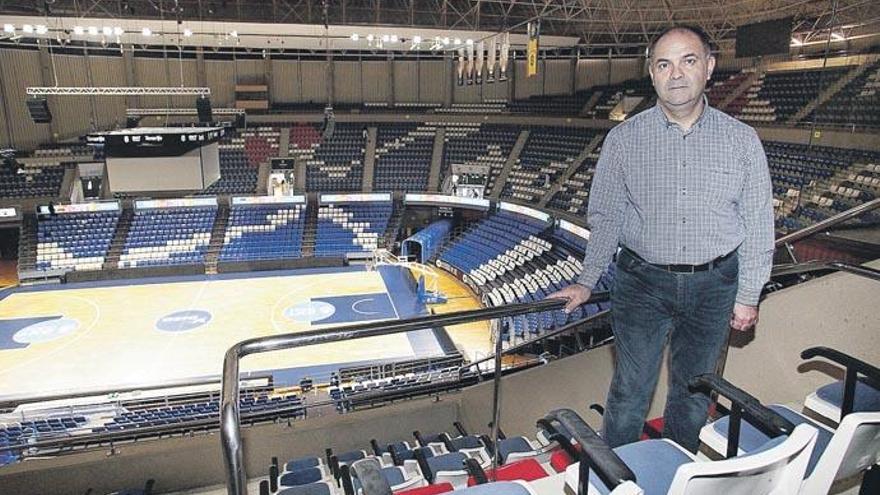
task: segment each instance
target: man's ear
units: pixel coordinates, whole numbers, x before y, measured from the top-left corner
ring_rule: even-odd
[[[708,81],[711,77],[714,71],[715,66],[716,64],[716,60],[714,56],[710,55],[709,55],[708,59],[707,68],[707,75],[706,80]]]

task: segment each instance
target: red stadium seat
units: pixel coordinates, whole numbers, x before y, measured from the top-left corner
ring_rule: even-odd
[[[489,480],[500,481],[512,481],[517,480],[528,481],[532,481],[546,477],[548,474],[538,461],[534,459],[526,459],[499,467],[497,471],[491,469],[486,471],[486,475]],[[477,484],[473,477],[469,477],[468,482],[468,486],[473,486]]]
[[[395,495],[435,495],[454,491],[454,487],[449,483],[439,483],[441,484],[432,485],[396,492]]]

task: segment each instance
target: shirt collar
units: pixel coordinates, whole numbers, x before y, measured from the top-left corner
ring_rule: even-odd
[[[709,103],[705,92],[702,96],[703,102],[703,110],[698,118],[691,127],[690,132],[697,128],[702,126],[708,119],[707,115],[709,112]],[[681,127],[676,123],[670,121],[667,116],[658,103],[656,103],[654,108],[660,122],[668,128],[671,127]]]

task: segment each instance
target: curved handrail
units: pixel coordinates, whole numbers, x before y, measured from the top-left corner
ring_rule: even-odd
[[[809,272],[823,270],[835,270],[850,273],[877,281],[880,281],[880,271],[869,267],[852,264],[840,261],[813,261],[808,262],[774,266],[771,273],[771,277],[775,277],[787,275],[792,275]]]
[[[252,354],[339,341],[400,333],[438,325],[450,325],[544,311],[560,309],[566,304],[562,299],[546,299],[540,301],[436,315],[422,316],[396,321],[383,321],[319,330],[248,339],[238,343],[228,349],[225,355],[221,394],[220,426],[227,481],[227,494],[232,495],[246,495],[246,477],[240,428],[239,393],[239,364],[242,357]]]
[[[880,198],[876,198],[861,205],[857,206],[809,226],[781,237],[775,241],[775,247],[778,248],[810,236],[816,233],[823,231],[871,211],[880,207]]]

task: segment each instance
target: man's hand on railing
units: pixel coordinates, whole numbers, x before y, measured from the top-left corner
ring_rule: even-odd
[[[560,290],[547,295],[546,298],[563,299],[568,301],[563,310],[566,314],[570,313],[589,299],[592,293],[592,290],[583,285],[575,283]]]

